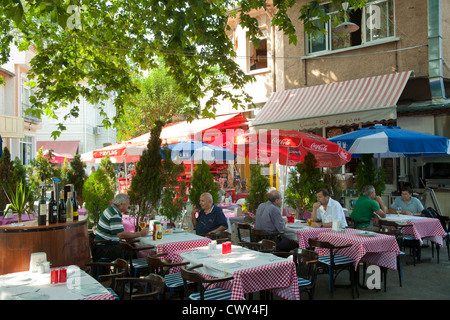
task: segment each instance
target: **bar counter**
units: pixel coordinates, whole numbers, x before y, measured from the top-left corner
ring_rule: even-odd
[[[4,274],[29,270],[29,266],[31,253],[40,252],[46,252],[47,256],[47,260],[51,263],[51,267],[74,265],[84,268],[84,264],[90,261],[90,250],[88,234],[87,220],[80,216],[80,220],[75,222],[50,224],[43,226],[38,226],[37,220],[22,222],[23,226],[17,226],[17,224],[4,225],[0,226],[0,274]]]

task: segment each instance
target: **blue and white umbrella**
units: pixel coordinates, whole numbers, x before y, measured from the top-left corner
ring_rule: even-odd
[[[168,146],[172,151],[172,160],[176,162],[178,161],[191,162],[197,163],[203,161],[210,163],[226,163],[227,160],[234,161],[236,156],[231,152],[227,149],[215,146],[201,141],[190,140],[181,142]]]
[[[331,138],[329,140],[336,143],[351,153],[353,158],[358,158],[363,154],[367,154],[372,153],[377,158],[419,157],[426,156],[431,156],[450,155],[450,146],[449,139],[444,137],[404,130],[397,126],[390,126],[376,125],[372,127],[360,128],[359,130]]]

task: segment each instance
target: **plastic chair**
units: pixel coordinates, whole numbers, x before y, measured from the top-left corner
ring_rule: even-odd
[[[169,273],[171,268],[175,267],[184,266],[190,263],[187,261],[179,263],[170,263],[162,260],[159,258],[168,254],[166,253],[161,253],[151,256],[147,256],[146,261],[147,264],[153,273],[158,274],[163,277],[165,283],[165,287],[169,288],[169,299],[171,299],[175,290],[180,289],[181,291],[181,296],[183,293],[183,280],[180,272],[176,273]]]
[[[141,288],[143,292],[135,294],[130,292],[129,300],[161,300],[164,288],[164,278],[159,275],[155,274],[151,274],[143,278],[120,278],[116,280],[116,289],[119,294],[119,299],[124,300],[127,283],[129,288],[134,287],[138,287],[137,284]]]
[[[309,243],[310,247],[321,248],[329,249],[330,255],[319,256],[318,260],[319,264],[327,268],[329,275],[329,289],[332,297],[333,297],[335,285],[335,281],[337,277],[342,270],[348,270],[350,274],[350,279],[352,290],[352,295],[354,299],[355,295],[355,289],[358,296],[359,296],[358,290],[356,285],[355,276],[354,264],[355,260],[346,256],[337,254],[337,252],[345,248],[351,247],[353,244],[348,244],[341,246],[335,246],[331,243],[310,238]]]
[[[213,288],[208,288],[212,285],[222,282],[233,280],[233,276],[223,277],[219,278],[207,279],[198,273],[192,270],[195,268],[201,267],[204,265],[200,264],[188,268],[184,267],[181,268],[181,274],[184,282],[184,286],[186,294],[189,300],[231,300],[232,292],[228,290],[217,287]],[[197,292],[193,293],[189,295],[188,282],[192,282],[197,283]]]

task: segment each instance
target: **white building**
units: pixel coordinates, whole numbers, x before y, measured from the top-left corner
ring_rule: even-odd
[[[102,118],[98,107],[90,104],[82,98],[79,107],[79,116],[75,118],[70,118],[64,121],[63,116],[68,112],[69,108],[63,108],[55,112],[60,119],[50,119],[45,116],[41,119],[25,114],[26,109],[30,107],[29,98],[32,94],[32,89],[25,84],[28,80],[27,75],[30,69],[30,62],[35,53],[32,47],[26,51],[19,52],[17,48],[12,45],[10,59],[5,65],[0,66],[0,76],[4,79],[5,85],[0,85],[0,134],[3,140],[3,147],[7,146],[11,154],[11,159],[19,158],[23,164],[29,164],[31,159],[36,158],[37,144],[42,145],[42,141],[52,141],[54,151],[58,154],[58,145],[66,148],[69,140],[74,147],[74,153],[83,153],[116,142],[116,130],[112,128],[106,130],[102,125]],[[113,98],[105,103],[103,109],[111,119],[115,114],[115,108],[112,101]],[[50,134],[56,130],[59,122],[63,123],[67,129],[63,131],[55,142]]]

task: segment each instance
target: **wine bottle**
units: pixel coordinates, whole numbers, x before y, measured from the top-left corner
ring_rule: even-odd
[[[73,215],[73,221],[78,221],[79,217],[79,208],[78,203],[76,197],[76,193],[74,190],[72,193],[72,197]]]
[[[51,191],[51,198],[48,204],[48,218],[49,224],[53,224],[58,222],[58,215],[57,204],[54,195],[54,191]]]
[[[73,208],[70,193],[71,192],[67,192],[66,209],[66,221],[69,222],[73,222]]]
[[[46,225],[47,215],[47,205],[45,197],[45,190],[46,189],[42,188],[42,192],[41,197],[39,201],[38,212],[38,225]]]
[[[66,206],[64,200],[64,193],[62,190],[60,193],[60,197],[58,205],[58,222],[63,223],[67,222],[66,221]]]

